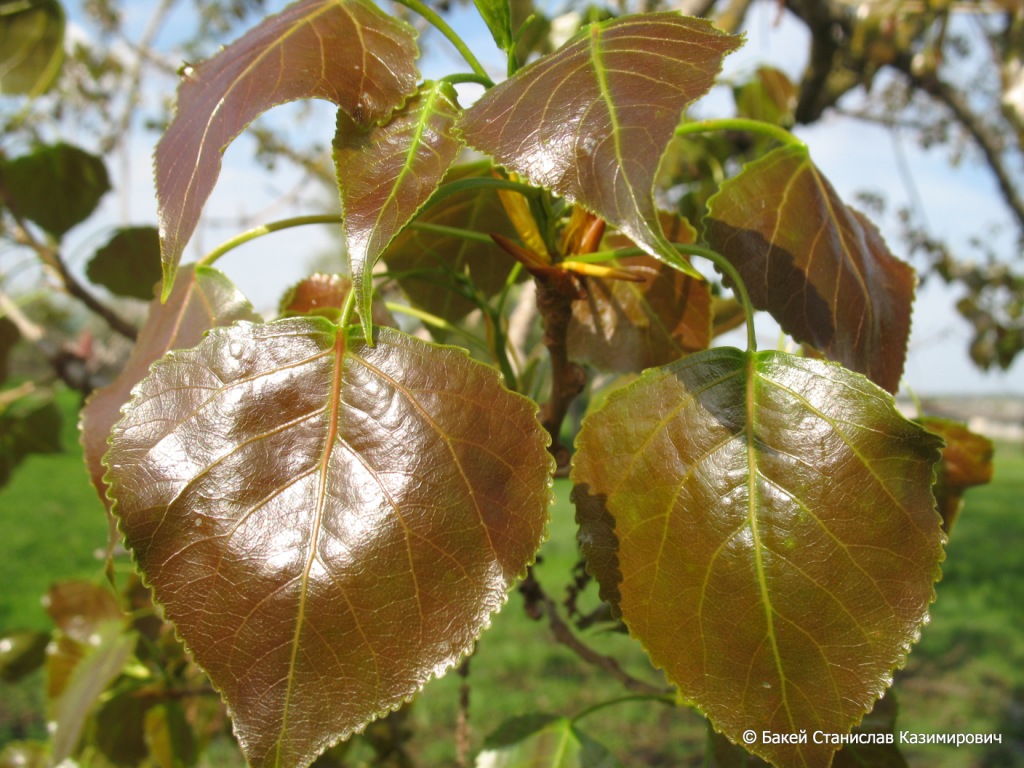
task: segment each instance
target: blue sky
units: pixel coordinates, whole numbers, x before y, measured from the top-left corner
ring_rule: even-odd
[[[920,292],[914,315],[905,379],[920,394],[959,393],[1024,393],[1024,360],[1019,359],[1010,372],[980,373],[971,362],[966,351],[970,330],[953,308],[959,294],[932,280]],[[958,242],[989,224],[1007,229],[1010,218],[997,193],[994,180],[971,155],[957,169],[950,166],[943,151],[923,152],[908,138],[901,141],[902,153],[911,171],[932,232]],[[322,195],[300,194],[298,204],[283,207],[277,202],[301,183],[301,177],[282,164],[272,174],[251,162],[251,145],[243,135],[226,153],[222,174],[186,258],[196,258],[238,230],[237,225],[223,226],[215,223],[247,216],[257,221],[323,211],[328,202]],[[811,128],[801,127],[794,132],[808,144],[813,159],[849,203],[862,190],[883,191],[892,210],[908,201],[908,191],[898,172],[896,149],[888,132],[847,118],[829,116]],[[325,228],[307,228],[275,234],[249,244],[222,259],[219,265],[263,311],[274,307],[283,288],[302,277],[310,258],[334,247],[335,242]],[[772,64],[798,79],[807,49],[804,30],[797,22],[776,23],[776,4],[760,2],[749,15],[747,46],[727,59],[723,73],[726,79],[751,72],[759,64]],[[105,211],[112,224],[153,222],[156,214],[150,159],[157,135],[137,130],[132,136],[128,158],[128,184],[118,183],[119,196],[106,202]],[[498,78],[505,64],[471,5],[457,8],[450,18],[460,33]],[[430,36],[428,57],[420,64],[425,77],[437,76],[455,68],[465,69],[455,52],[438,36]],[[328,143],[333,132],[333,108],[326,103],[315,105],[301,123],[321,142]],[[701,116],[729,116],[732,102],[723,88],[702,101],[697,108]],[[779,332],[766,315],[758,315],[759,341],[766,348],[778,344]],[[129,5],[134,25],[143,28],[154,4],[140,1]],[[898,256],[901,247],[891,226],[882,220],[878,223]],[[271,119],[283,122],[302,107],[292,105],[276,109]],[[1003,236],[1000,246],[1008,259],[1015,256],[1011,239]],[[173,22],[159,42],[170,43],[176,26]],[[464,94],[472,99],[472,86]]]

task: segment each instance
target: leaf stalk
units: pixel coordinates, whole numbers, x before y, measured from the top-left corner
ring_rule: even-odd
[[[787,130],[767,122],[745,118],[723,118],[703,120],[685,123],[675,129],[675,136],[679,137],[691,134],[718,131],[741,131],[761,135],[779,142],[783,145],[805,147],[805,143]]]
[[[484,68],[466,44],[461,38],[438,13],[419,0],[397,0],[400,4],[419,14],[446,37],[469,65],[479,78],[478,82],[488,88],[493,87],[494,84]]]
[[[221,257],[232,250],[250,241],[271,233],[290,228],[315,224],[341,224],[343,220],[339,214],[318,214],[289,218],[258,226],[234,236],[221,244],[208,253],[198,262],[198,266],[211,266]]]

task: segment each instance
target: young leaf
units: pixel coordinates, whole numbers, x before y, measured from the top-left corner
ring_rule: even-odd
[[[222,152],[252,120],[273,106],[300,99],[320,98],[335,102],[353,121],[366,128],[385,120],[415,92],[418,75],[414,62],[418,53],[412,28],[379,10],[368,0],[301,0],[274,15],[204,63],[185,70],[179,90],[177,114],[157,148],[155,163],[165,281],[169,284],[219,174]]]
[[[458,280],[467,275],[474,287],[487,297],[496,295],[504,286],[515,261],[489,238],[486,243],[436,231],[407,228],[395,238],[382,256],[390,271],[398,275],[397,282],[413,304],[450,322],[457,322],[478,307],[475,303],[458,292]],[[423,211],[416,222],[515,238],[516,234],[495,189],[469,189],[447,197]],[[445,178],[446,183],[490,173],[490,169],[482,170],[473,166],[455,166]]]
[[[475,761],[475,768],[620,768],[621,764],[604,746],[576,728],[571,719],[542,715],[532,715],[507,721],[487,739],[483,749]]]
[[[722,347],[696,354],[665,368],[648,371],[639,381],[611,395],[603,409],[585,419],[573,468],[581,542],[590,569],[632,633],[642,642],[655,665],[735,743],[746,729],[779,733],[844,732],[856,725],[890,684],[893,669],[902,664],[925,618],[939,571],[944,539],[930,490],[941,441],[899,414],[891,397],[865,378],[832,364],[774,352],[748,353]],[[749,749],[780,767],[827,764],[837,745],[820,745],[755,743]]]
[[[942,460],[937,468],[934,492],[945,532],[950,533],[963,506],[963,496],[968,488],[991,482],[994,469],[993,461],[994,447],[989,439],[971,431],[964,424],[938,417],[926,417],[917,420],[925,429],[940,436],[946,442],[942,452]]]
[[[101,460],[108,448],[108,437],[115,422],[120,418],[122,407],[128,402],[132,389],[147,375],[150,365],[172,349],[188,348],[196,345],[210,328],[221,325],[228,325],[238,320],[260,320],[248,301],[226,276],[214,269],[189,265],[184,268],[166,302],[154,299],[150,305],[147,318],[125,366],[114,381],[96,391],[90,396],[81,412],[79,426],[85,462],[94,486],[103,502],[109,507]]]
[[[462,142],[453,134],[454,121],[460,112],[452,84],[427,82],[413,99],[387,123],[366,131],[343,112],[339,112],[334,157],[343,210],[349,265],[356,293],[356,303],[366,335],[371,332],[372,267],[392,240],[415,215],[436,189],[456,158]]]
[[[60,452],[62,448],[61,441],[61,414],[50,394],[31,393],[6,403],[0,401],[0,487],[7,483],[15,467],[28,455],[34,453],[43,454]]]
[[[646,256],[617,259],[608,266],[625,267],[647,279],[642,283],[588,277],[586,298],[573,303],[573,315],[567,334],[571,358],[606,371],[633,372],[672,362],[684,354],[708,348],[710,342],[712,321],[710,285],[704,280],[694,278]],[[660,219],[665,233],[673,243],[694,243],[697,233],[685,219],[662,212]],[[622,238],[608,237],[605,247],[627,247],[633,244]]]
[[[892,255],[877,229],[861,214],[845,205],[809,157],[806,147],[782,147],[745,166],[741,173],[723,184],[718,193],[709,200],[704,232],[710,245],[731,261],[740,272],[755,307],[769,311],[786,332],[822,351],[827,357],[866,375],[889,392],[897,391],[904,364],[916,278],[912,269]]]
[[[1,0],[0,5],[0,96],[22,94],[34,97],[46,92],[57,77],[64,59],[65,16],[60,3],[55,0]]]
[[[324,317],[334,322],[338,322],[346,299],[352,287],[352,280],[346,276],[335,274],[316,273],[302,280],[288,290],[280,303],[279,310],[279,317],[293,317],[315,315]],[[372,303],[372,317],[374,326],[384,326],[397,327],[395,320],[382,301],[377,300]]]
[[[10,197],[10,201],[16,212],[32,221],[54,237],[60,238],[73,227],[87,218],[94,212],[104,194],[111,188],[103,159],[71,145],[58,143],[41,147],[28,154],[0,163],[0,180]]]
[[[354,329],[342,330],[322,318],[293,318],[262,325],[244,323],[212,330],[195,349],[174,352],[153,367],[115,428],[112,446],[104,461],[121,528],[138,564],[195,658],[228,701],[239,740],[252,766],[308,765],[323,749],[410,698],[431,676],[443,673],[465,653],[538,549],[545,522],[551,462],[534,403],[503,388],[497,373],[459,350],[429,344],[381,327],[372,347]]]
[[[512,46],[513,40],[511,14],[509,0],[474,0],[475,5],[481,17],[486,24],[497,46],[507,53]]]
[[[154,227],[143,226],[120,228],[104,246],[97,251],[87,266],[86,275],[92,283],[103,286],[116,295],[148,300],[154,297],[154,287],[161,277],[159,233]]]
[[[116,597],[109,589],[86,581],[67,581],[53,585],[43,599],[45,609],[56,625],[66,636],[83,645],[88,645],[103,624],[119,621],[124,617]]]
[[[586,208],[620,229],[649,254],[677,264],[679,260],[660,229],[653,194],[654,180],[660,160],[687,105],[710,89],[726,55],[739,47],[742,39],[721,33],[709,22],[669,13],[653,13],[595,23],[557,51],[534,62],[488,92],[465,113],[460,127],[468,144],[495,157],[502,165]]]

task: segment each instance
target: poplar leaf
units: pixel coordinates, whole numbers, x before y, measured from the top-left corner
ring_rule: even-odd
[[[151,302],[148,315],[127,362],[113,382],[97,390],[90,396],[81,412],[79,425],[85,463],[94,486],[105,505],[110,506],[103,477],[105,471],[101,461],[108,448],[108,439],[113,425],[121,417],[121,409],[129,400],[132,389],[147,375],[150,365],[173,349],[192,347],[200,341],[207,330],[218,325],[227,325],[239,320],[260,320],[248,301],[226,276],[213,268],[189,265],[184,268],[165,303],[156,298]]]
[[[653,191],[658,164],[674,134],[685,107],[710,89],[726,55],[739,47],[742,39],[720,32],[711,23],[673,13],[651,13],[592,24],[555,53],[547,55],[485,93],[465,114],[460,127],[467,142],[533,183],[547,188],[612,223],[651,255],[673,263],[681,263],[660,229]],[[700,275],[686,265],[693,277]]]
[[[925,620],[942,559],[944,538],[930,489],[941,440],[900,415],[891,396],[865,378],[834,364],[773,352],[749,353],[718,347],[644,374],[638,381],[612,394],[603,409],[585,418],[572,471],[582,549],[603,593],[656,664],[731,742],[740,743],[744,731],[843,733],[855,726],[889,686],[894,668],[902,665]],[[828,765],[837,744],[762,744],[760,738],[747,749],[781,768]]]
[[[414,98],[386,124],[365,131],[341,111],[334,146],[334,158],[343,210],[349,265],[356,294],[356,304],[366,336],[371,332],[372,269],[377,260],[398,233],[408,224],[439,185],[457,156],[462,143],[452,132],[459,111],[453,86],[448,83],[425,83]]]
[[[319,98],[333,102],[364,129],[385,120],[415,92],[418,78],[415,60],[418,53],[412,28],[381,11],[370,0],[301,0],[265,20],[222,51],[196,67],[185,66],[179,88],[177,114],[157,147],[155,162],[165,289],[169,291],[180,258],[219,175],[222,153],[249,123],[269,108],[298,99]]]
[[[48,91],[59,73],[64,60],[64,40],[66,21],[62,7],[57,0],[3,0],[0,4],[0,95],[22,94],[35,97]]]
[[[827,357],[865,375],[891,393],[898,389],[905,359],[916,278],[912,268],[892,255],[878,230],[862,214],[846,206],[810,158],[806,147],[782,147],[745,166],[740,174],[724,183],[709,201],[704,233],[710,245],[732,262],[744,280],[754,306],[769,311],[787,333],[823,352]]]
[[[214,329],[193,349],[174,352],[155,365],[116,426],[106,464],[115,513],[135,560],[192,654],[228,702],[239,742],[252,766],[305,766],[327,747],[399,705],[464,655],[536,553],[546,521],[551,463],[533,402],[504,388],[495,370],[471,360],[463,350],[428,344],[391,329],[378,328],[372,348],[355,328],[341,329],[322,318],[308,317]]]

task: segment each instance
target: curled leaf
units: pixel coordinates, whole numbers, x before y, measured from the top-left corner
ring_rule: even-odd
[[[308,765],[323,749],[397,706],[466,653],[538,548],[546,519],[550,461],[534,403],[503,388],[498,373],[455,349],[435,346],[380,327],[372,348],[355,329],[341,330],[322,318],[307,317],[213,329],[196,348],[172,353],[138,387],[104,459],[121,529],[142,571],[195,658],[227,700],[239,740],[251,765]]]
[[[822,351],[827,357],[865,375],[890,392],[896,392],[902,373],[910,327],[910,313],[916,282],[914,270],[891,254],[878,230],[864,216],[844,204],[826,178],[811,161],[805,146],[788,146],[777,149],[744,167],[740,174],[726,182],[709,201],[705,232],[709,244],[732,262],[742,276],[754,306],[769,311],[786,332]]]
[[[273,106],[300,99],[321,98],[337,104],[353,121],[366,128],[387,119],[416,89],[418,75],[415,65],[417,49],[412,28],[380,10],[368,0],[301,0],[267,19],[206,62],[185,68],[179,88],[177,114],[157,148],[155,160],[157,192],[160,204],[160,229],[166,292],[170,289],[180,258],[219,175],[222,153],[249,123]]]

